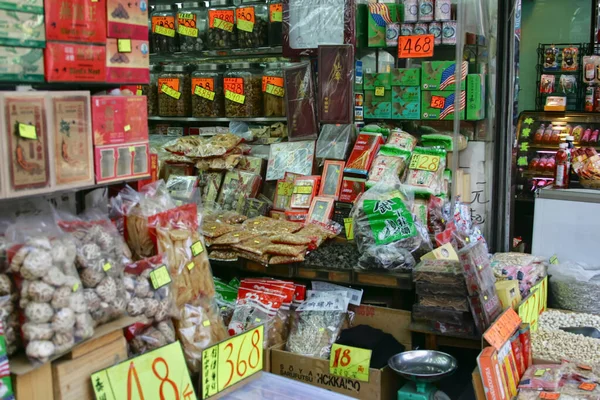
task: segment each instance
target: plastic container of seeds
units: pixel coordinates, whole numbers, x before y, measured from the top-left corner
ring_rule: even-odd
[[[163,72],[159,74],[158,81],[158,106],[159,116],[164,117],[186,117],[191,115],[191,90],[188,89],[191,87],[191,79],[189,70],[186,66],[179,64],[171,64],[165,66]]]
[[[203,2],[192,1],[182,3],[182,7],[177,14],[177,35],[178,35],[180,51],[188,53],[193,52],[197,52],[205,49],[206,45],[206,38],[208,23],[208,10]]]
[[[283,38],[282,30],[283,22],[282,24],[283,10],[283,4],[281,0],[270,0],[269,5],[269,31],[268,35],[269,41],[269,46],[281,46]]]
[[[213,49],[225,49],[236,48],[238,44],[236,22],[235,17],[236,9],[231,0],[211,0],[208,12],[208,29],[207,40],[208,48]]]
[[[224,104],[223,73],[224,69],[222,65],[216,64],[206,64],[198,66],[196,71],[192,75],[191,81],[192,101],[192,117],[223,117],[225,114]]]
[[[259,117],[263,115],[262,72],[258,64],[254,64],[243,62],[229,64],[229,69],[224,75],[225,113],[226,117],[232,118]]]
[[[262,83],[263,101],[264,117],[282,117],[286,115],[285,104],[285,95],[283,73],[283,63],[268,63],[263,73]]]
[[[161,55],[177,52],[179,49],[177,41],[176,28],[176,11],[169,5],[160,4],[155,6],[155,10],[151,15],[152,34],[151,39],[153,45],[153,49],[156,54]]]
[[[242,0],[240,5],[236,8],[236,20],[238,35],[238,46],[241,48],[254,48],[268,46],[268,19],[269,17],[268,6],[265,1],[247,0]]]
[[[147,96],[148,116],[158,116],[158,78],[163,68],[158,64],[150,64],[150,85],[142,85],[142,95]]]

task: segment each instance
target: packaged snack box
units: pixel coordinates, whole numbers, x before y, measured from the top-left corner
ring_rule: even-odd
[[[48,42],[44,54],[46,80],[49,82],[104,82],[106,78],[106,49],[104,45],[92,45],[52,42]]]
[[[147,40],[116,39],[108,38],[106,46],[106,81],[117,83],[149,83],[150,74],[149,69],[149,44]]]
[[[48,23],[46,26],[46,32],[47,40],[66,41],[75,42],[104,44],[106,40],[106,0],[51,0],[45,2],[45,16]]]
[[[111,38],[123,38],[146,41],[148,40],[148,9],[149,3],[145,0],[139,0],[135,2],[128,3],[117,0],[107,0],[106,10],[107,18],[107,36]]]

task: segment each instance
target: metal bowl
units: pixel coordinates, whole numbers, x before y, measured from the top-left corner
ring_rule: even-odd
[[[397,354],[388,360],[388,364],[390,368],[405,378],[415,381],[424,382],[431,382],[439,380],[454,373],[458,366],[457,361],[453,356],[439,351],[423,350],[415,350]]]

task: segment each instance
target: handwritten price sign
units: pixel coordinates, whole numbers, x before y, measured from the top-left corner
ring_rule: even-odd
[[[157,400],[162,399],[185,400],[197,400],[180,344],[176,342],[140,356],[123,362],[117,365],[92,374],[91,378],[94,391],[97,400]]]
[[[264,327],[263,325],[239,335],[231,338],[204,350],[202,354],[202,399],[205,399],[216,394],[261,370],[263,366],[263,349]]]
[[[432,57],[434,49],[434,37],[431,33],[427,35],[398,36],[398,58],[417,58]]]
[[[536,332],[538,327],[538,320],[541,313],[546,310],[547,306],[548,276],[543,279],[543,280],[531,288],[530,295],[518,306],[518,314],[524,323],[529,323],[531,326],[531,332]]]
[[[364,349],[336,344],[334,344],[331,349],[330,362],[330,374],[340,376],[367,382],[369,381],[369,368],[372,351]]]
[[[499,351],[509,338],[511,337],[522,322],[520,318],[512,308],[508,308],[490,327],[483,335],[487,342]]]
[[[409,166],[410,169],[416,169],[434,172],[438,170],[440,163],[440,157],[432,155],[413,154]]]

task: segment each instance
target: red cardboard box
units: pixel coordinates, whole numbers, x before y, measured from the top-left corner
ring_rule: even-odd
[[[106,49],[104,45],[89,45],[52,42],[48,42],[44,53],[46,82],[105,82],[106,78]]]
[[[63,41],[93,43],[105,43],[106,37],[106,0],[45,0],[46,40],[51,41]]]
[[[148,41],[139,40],[121,39],[108,38],[106,44],[106,81],[113,83],[130,83],[149,84],[150,77],[149,66],[149,45]]]
[[[95,146],[121,144],[148,141],[147,102],[146,96],[92,96],[92,126]]]
[[[94,150],[94,157],[96,177],[96,182],[99,183],[124,180],[149,175],[150,166],[149,161],[149,142],[145,142],[120,145],[96,146]]]
[[[113,38],[126,38],[138,40],[148,41],[148,36],[149,32],[148,27],[148,0],[140,0],[133,2],[123,2],[119,0],[107,0],[106,12],[107,24],[107,36]]]
[[[137,181],[138,182],[133,182],[129,185],[136,190],[139,191],[145,186],[154,182],[158,180],[158,154],[154,153],[150,153],[150,169],[149,174],[150,172],[150,178]]]
[[[379,133],[363,132],[359,134],[352,151],[348,159],[344,172],[350,174],[356,174],[366,177],[371,167],[372,162],[379,150],[379,148],[384,142],[384,137]]]
[[[341,190],[339,200],[343,202],[352,203],[365,191],[365,187],[366,179],[349,177],[343,177]]]

